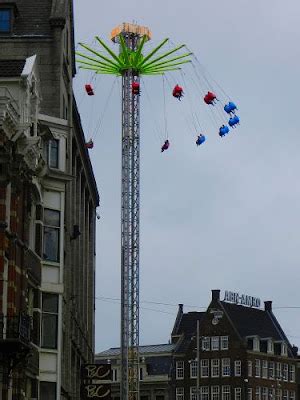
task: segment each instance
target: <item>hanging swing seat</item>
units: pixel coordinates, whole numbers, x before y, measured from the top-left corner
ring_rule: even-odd
[[[93,140],[91,138],[89,141],[85,143],[85,148],[90,149],[92,149],[94,146]]]
[[[131,89],[132,87],[132,94],[137,95],[141,94],[140,93],[140,86],[139,82],[132,82]]]
[[[198,146],[202,144],[206,141],[206,137],[204,135],[201,134],[197,137],[196,144]]]
[[[181,98],[182,96],[183,98],[183,88],[177,84],[174,88],[172,94],[174,97],[180,100]]]
[[[161,152],[165,152],[163,151],[168,150],[170,144],[169,141],[170,140],[166,140],[161,148]]]

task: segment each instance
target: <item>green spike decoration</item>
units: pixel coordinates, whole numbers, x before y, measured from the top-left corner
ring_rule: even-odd
[[[120,55],[115,54],[99,37],[95,38],[105,53],[103,54],[82,43],[78,44],[88,52],[87,54],[77,51],[76,54],[81,57],[77,59],[80,68],[94,71],[98,74],[110,74],[120,76],[130,69],[136,76],[145,75],[161,75],[168,71],[172,71],[180,69],[180,65],[191,62],[189,56],[193,54],[190,52],[170,58],[169,56],[179,51],[185,45],[181,45],[160,55],[156,58],[153,58],[161,48],[167,43],[169,39],[164,39],[158,46],[151,50],[149,54],[143,55],[144,44],[147,40],[146,36],[142,37],[135,52],[127,47],[122,34],[118,36],[120,47]]]

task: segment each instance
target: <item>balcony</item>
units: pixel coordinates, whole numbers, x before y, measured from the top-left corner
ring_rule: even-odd
[[[40,285],[41,283],[41,261],[39,257],[31,249],[27,249],[26,251],[25,249],[25,267],[28,271],[29,276],[33,281],[35,284]]]
[[[20,314],[15,316],[0,316],[0,353],[4,354],[21,353],[27,353],[31,347],[30,343],[31,335],[31,319],[29,315],[24,314]]]

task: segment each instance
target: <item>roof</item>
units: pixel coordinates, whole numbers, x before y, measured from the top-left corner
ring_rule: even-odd
[[[0,60],[0,77],[15,77],[20,76],[22,72],[25,65],[25,59],[23,60]]]
[[[154,357],[147,357],[146,362],[148,375],[162,375],[169,374],[172,364],[172,357],[170,356],[162,356],[156,357],[158,356]]]
[[[267,311],[255,308],[247,307],[240,305],[233,304],[225,302],[221,302],[221,303],[236,329],[241,337],[252,336],[258,336],[262,338],[271,338],[271,337],[275,340],[287,340],[280,326],[275,318],[272,313]]]
[[[187,336],[191,336],[195,334],[196,333],[197,325],[197,319],[201,322],[205,314],[205,312],[189,312],[184,314],[183,314],[180,321],[176,334],[180,335],[180,334],[184,333],[186,337]]]
[[[144,354],[157,353],[170,353],[175,349],[175,345],[173,344],[156,344],[154,345],[150,345],[140,346],[139,349],[140,355]],[[109,349],[104,351],[96,354],[96,357],[116,356],[120,355],[120,348],[111,348]]]

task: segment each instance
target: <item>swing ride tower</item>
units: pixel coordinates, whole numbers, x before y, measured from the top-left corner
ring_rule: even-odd
[[[124,23],[112,30],[111,37],[112,42],[119,44],[119,54],[115,54],[99,37],[95,37],[102,49],[98,51],[82,43],[79,44],[89,53],[77,52],[79,68],[91,70],[98,74],[111,74],[122,77],[122,169],[121,184],[121,377],[120,392],[121,400],[139,400],[139,262],[139,253],[140,243],[139,239],[140,227],[139,213],[140,209],[140,96],[133,89],[133,83],[139,87],[141,75],[162,75],[167,71],[179,70],[181,64],[189,62],[190,52],[178,54],[179,50],[186,46],[182,45],[163,53],[159,52],[169,39],[164,40],[147,54],[143,56],[144,44],[152,38],[149,29],[135,24]],[[177,53],[176,57],[170,57],[173,53]]]

